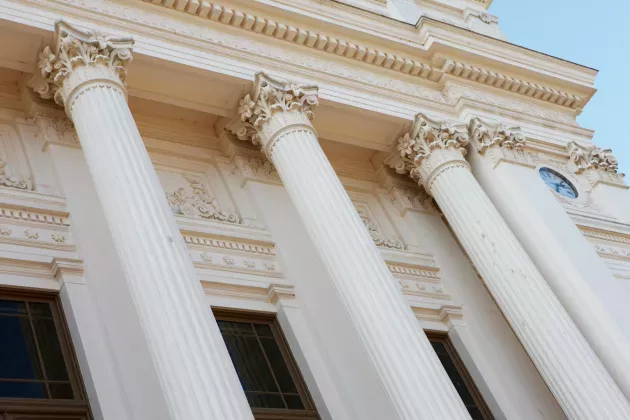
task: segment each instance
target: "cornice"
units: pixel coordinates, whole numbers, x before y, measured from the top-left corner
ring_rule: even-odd
[[[571,109],[581,109],[585,103],[585,99],[581,96],[559,90],[545,85],[508,76],[502,73],[443,57],[438,57],[433,65],[396,52],[373,48],[367,45],[327,35],[317,30],[293,25],[248,12],[237,10],[230,7],[198,0],[156,0],[142,0],[170,9],[283,41],[375,66],[435,82],[441,80],[444,74],[448,74],[539,100],[556,104]],[[432,19],[423,18],[430,22],[438,22]],[[448,28],[458,28],[450,24]]]
[[[585,98],[581,96],[568,93],[535,83],[506,75],[500,72],[490,70],[475,66],[459,61],[455,61],[449,58],[442,56],[438,56],[433,60],[433,64],[440,69],[445,74],[471,81],[514,93],[580,111],[585,104]]]

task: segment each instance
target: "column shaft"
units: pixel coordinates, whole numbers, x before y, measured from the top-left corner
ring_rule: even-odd
[[[468,419],[469,415],[452,385],[429,342],[399,290],[395,286],[390,272],[364,226],[344,188],[320,147],[315,133],[310,125],[300,124],[283,128],[277,138],[271,140],[273,147],[269,153],[318,253],[329,272],[348,315],[355,326],[368,354],[376,369],[400,419],[408,420],[429,419]],[[284,121],[298,120],[289,115],[285,112]],[[282,118],[277,113],[273,118]]]
[[[603,366],[568,315],[470,171],[466,162],[452,162],[436,170],[432,178],[430,190],[459,240],[483,278],[487,287],[554,395],[565,412],[568,418],[584,420],[630,418],[630,406]]]
[[[201,419],[251,419],[252,415],[218,329],[207,304],[185,245],[165,200],[163,191],[127,104],[123,91],[116,86],[99,82],[82,87],[71,106],[70,111],[73,120],[128,282],[171,413],[171,418],[180,420]]]

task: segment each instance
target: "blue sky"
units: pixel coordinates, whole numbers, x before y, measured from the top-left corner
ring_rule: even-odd
[[[595,130],[594,142],[599,146],[612,149],[620,164],[620,172],[627,174],[626,181],[630,183],[630,129],[626,127],[630,120],[630,0],[495,0],[488,11],[499,17],[499,24],[510,42],[597,69],[596,87],[598,91],[577,119],[581,126]]]

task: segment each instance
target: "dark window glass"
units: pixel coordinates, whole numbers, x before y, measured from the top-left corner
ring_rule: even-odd
[[[473,420],[490,420],[494,419],[489,409],[484,401],[449,339],[447,335],[435,333],[426,333],[436,353],[459,395],[466,407]]]
[[[59,337],[50,303],[0,299],[0,359],[0,398],[11,398],[74,399],[73,392]]]
[[[0,315],[0,358],[0,378],[9,379],[43,379],[33,334],[28,316],[20,316]],[[3,394],[0,391],[0,398]]]
[[[274,319],[260,319],[252,316],[215,312],[218,325],[237,373],[255,417],[259,415],[265,418],[284,419],[299,412],[300,418],[309,419],[317,419],[318,417],[301,378],[289,353],[288,348]]]
[[[11,419],[90,419],[89,409],[77,371],[64,320],[56,297],[43,293],[31,293],[0,289],[0,420]]]

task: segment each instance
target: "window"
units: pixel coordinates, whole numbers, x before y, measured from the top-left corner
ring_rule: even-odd
[[[315,419],[319,418],[302,378],[292,357],[285,339],[274,317],[257,314],[237,313],[214,310],[218,325],[255,418],[270,420],[301,419]]]
[[[55,296],[21,294],[0,290],[0,418],[14,419],[13,415],[26,419],[46,418],[51,420],[55,418],[73,420],[88,419],[89,411],[80,379],[78,376],[73,354],[70,347],[65,324]],[[37,413],[36,417],[29,416],[29,412]]]
[[[469,412],[473,420],[493,420],[494,418],[469,374],[447,335],[442,333],[427,332],[427,336],[439,358],[443,366],[465,405]]]

